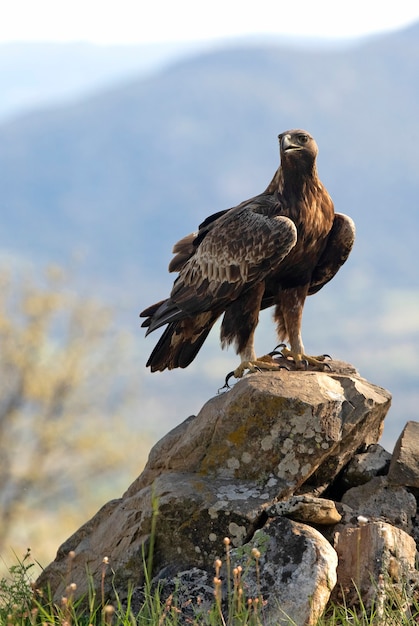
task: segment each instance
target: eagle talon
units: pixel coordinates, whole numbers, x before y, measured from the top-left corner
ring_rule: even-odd
[[[231,389],[230,385],[228,383],[231,378],[234,377],[234,371],[230,371],[226,376],[224,385],[220,388],[218,389],[218,393],[223,392],[221,391],[225,389],[227,390]]]
[[[276,358],[272,358],[272,360],[277,366],[278,367],[274,369],[284,369],[290,372],[290,368],[285,364],[287,360],[279,351],[273,351],[269,353],[270,358],[271,357],[278,357]]]
[[[235,370],[228,373],[226,376],[224,386],[218,389],[218,394],[223,390],[231,389],[229,384],[229,380],[234,377],[238,379],[242,378],[246,370],[250,373],[269,371],[277,371],[281,369],[289,370],[289,368],[285,365],[277,363],[270,354],[261,357],[253,361],[243,361]]]
[[[331,360],[332,360],[332,357],[328,354],[325,353],[314,357],[309,357],[311,358],[317,360],[315,361],[320,361],[322,362],[326,360],[326,359]]]
[[[282,349],[286,348],[286,344],[285,343],[281,343],[279,344],[274,348],[274,352],[278,350],[280,348]],[[281,350],[279,353],[282,354]]]
[[[270,352],[267,354],[271,357],[272,357],[276,356],[279,357],[283,359],[285,358],[281,351],[276,350],[274,350]],[[275,360],[274,358],[273,360]]]
[[[287,360],[283,353],[283,349],[287,347],[285,343],[281,343],[276,346],[272,351],[268,353],[268,356],[273,357],[278,357],[284,360]],[[288,370],[290,369],[286,366],[283,365],[279,367],[281,367],[286,369]],[[272,360],[277,361],[277,358]],[[282,348],[282,350],[279,350],[279,348]]]

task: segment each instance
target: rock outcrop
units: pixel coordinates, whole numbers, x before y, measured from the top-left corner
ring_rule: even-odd
[[[139,602],[144,584],[144,565],[152,551],[152,579],[169,592],[176,587],[178,594],[191,598],[187,610],[192,611],[194,597],[199,595],[201,606],[213,601],[214,561],[225,556],[225,540],[228,536],[229,560],[239,563],[245,552],[255,548],[258,555],[257,575],[249,571],[245,586],[249,595],[263,598],[265,624],[286,624],[287,615],[299,624],[314,624],[327,602],[339,575],[348,591],[356,583],[371,596],[371,576],[359,576],[360,569],[368,573],[369,564],[358,550],[359,559],[348,555],[356,546],[370,545],[369,557],[385,565],[369,569],[374,576],[382,575],[395,559],[400,563],[400,576],[414,569],[413,546],[410,535],[417,502],[397,477],[412,454],[403,443],[399,446],[401,462],[392,458],[393,482],[386,475],[390,460],[378,443],[392,396],[387,391],[362,379],[353,367],[343,363],[331,362],[331,371],[286,371],[249,374],[231,390],[209,400],[197,416],[189,417],[154,446],[144,471],[120,499],[109,502],[58,549],[56,560],[45,569],[36,586],[49,587],[57,601],[71,582],[77,584],[77,594],[87,593],[86,569],[112,602],[113,585],[122,599],[131,585]],[[114,575],[103,578],[103,558],[107,557]],[[224,586],[224,600],[227,571],[220,575]],[[402,553],[394,548],[403,543]],[[357,477],[351,484],[351,471]],[[68,555],[72,555],[70,574]]]
[[[363,605],[368,606],[376,599],[380,584],[384,583],[387,588],[393,584],[398,584],[400,593],[402,582],[406,583],[414,579],[417,583],[417,573],[415,572],[416,546],[414,539],[402,530],[382,521],[361,518],[360,522],[356,525],[346,525],[336,532],[334,544],[338,557],[337,577],[340,585],[335,587],[333,597],[337,602],[344,600],[348,606],[358,605],[361,596]]]

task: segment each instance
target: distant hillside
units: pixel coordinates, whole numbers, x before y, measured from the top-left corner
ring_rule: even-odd
[[[99,290],[106,287],[117,301],[123,294],[137,310],[166,294],[172,279],[165,273],[172,244],[212,212],[228,207],[264,189],[278,163],[277,133],[291,127],[306,127],[316,138],[320,148],[319,173],[334,199],[337,210],[350,214],[357,223],[357,244],[349,262],[337,279],[308,304],[314,313],[306,315],[306,345],[316,344],[321,336],[324,351],[336,347],[337,356],[366,367],[362,374],[372,376],[395,345],[382,347],[390,332],[376,320],[390,320],[397,345],[419,340],[419,326],[396,321],[405,301],[417,306],[413,293],[418,286],[417,269],[413,259],[419,227],[419,216],[416,205],[419,189],[418,100],[419,26],[401,32],[380,37],[345,50],[309,50],[272,46],[228,48],[198,55],[153,74],[97,94],[75,104],[51,108],[23,116],[0,127],[0,177],[3,251],[10,257],[40,263],[50,259],[66,263],[76,251],[84,256],[83,274]],[[403,418],[414,417],[412,366],[417,368],[418,359],[410,354],[398,355],[377,383],[400,388]],[[141,350],[152,349],[152,339],[141,345]]]
[[[353,45],[358,40],[333,40],[299,38],[299,37],[248,35],[242,38],[225,38],[212,40],[123,45],[111,44],[105,45],[82,42],[24,42],[0,43],[0,122],[33,109],[77,100],[91,94],[99,89],[114,87],[123,81],[153,73],[182,59],[190,57],[203,51],[240,45],[253,46],[260,44],[266,45],[269,41],[274,44],[300,48],[341,48]]]
[[[194,53],[206,46],[190,43],[127,45],[98,45],[82,42],[59,43],[45,42],[33,42],[25,43],[17,42],[0,44],[0,89],[2,96],[0,103],[0,120],[26,112],[31,109],[62,102],[66,100],[75,100],[98,89],[126,80],[130,77],[149,73],[180,58]]]

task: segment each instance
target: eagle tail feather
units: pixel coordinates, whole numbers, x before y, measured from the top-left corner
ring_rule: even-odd
[[[185,313],[169,298],[149,307],[140,313],[140,317],[146,317],[147,319],[140,325],[147,328],[146,336],[163,325],[172,323],[185,317]]]
[[[152,352],[147,362],[146,366],[151,368],[151,372],[160,371],[164,371],[165,369],[186,368],[195,358],[201,348],[219,315],[206,314],[204,320],[202,315],[184,320],[179,320],[169,323]]]

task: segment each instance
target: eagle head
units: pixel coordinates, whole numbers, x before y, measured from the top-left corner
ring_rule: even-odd
[[[278,135],[281,157],[281,161],[287,161],[295,158],[307,160],[314,163],[318,152],[318,148],[316,143],[312,136],[307,131],[300,129],[292,129],[284,132]]]

